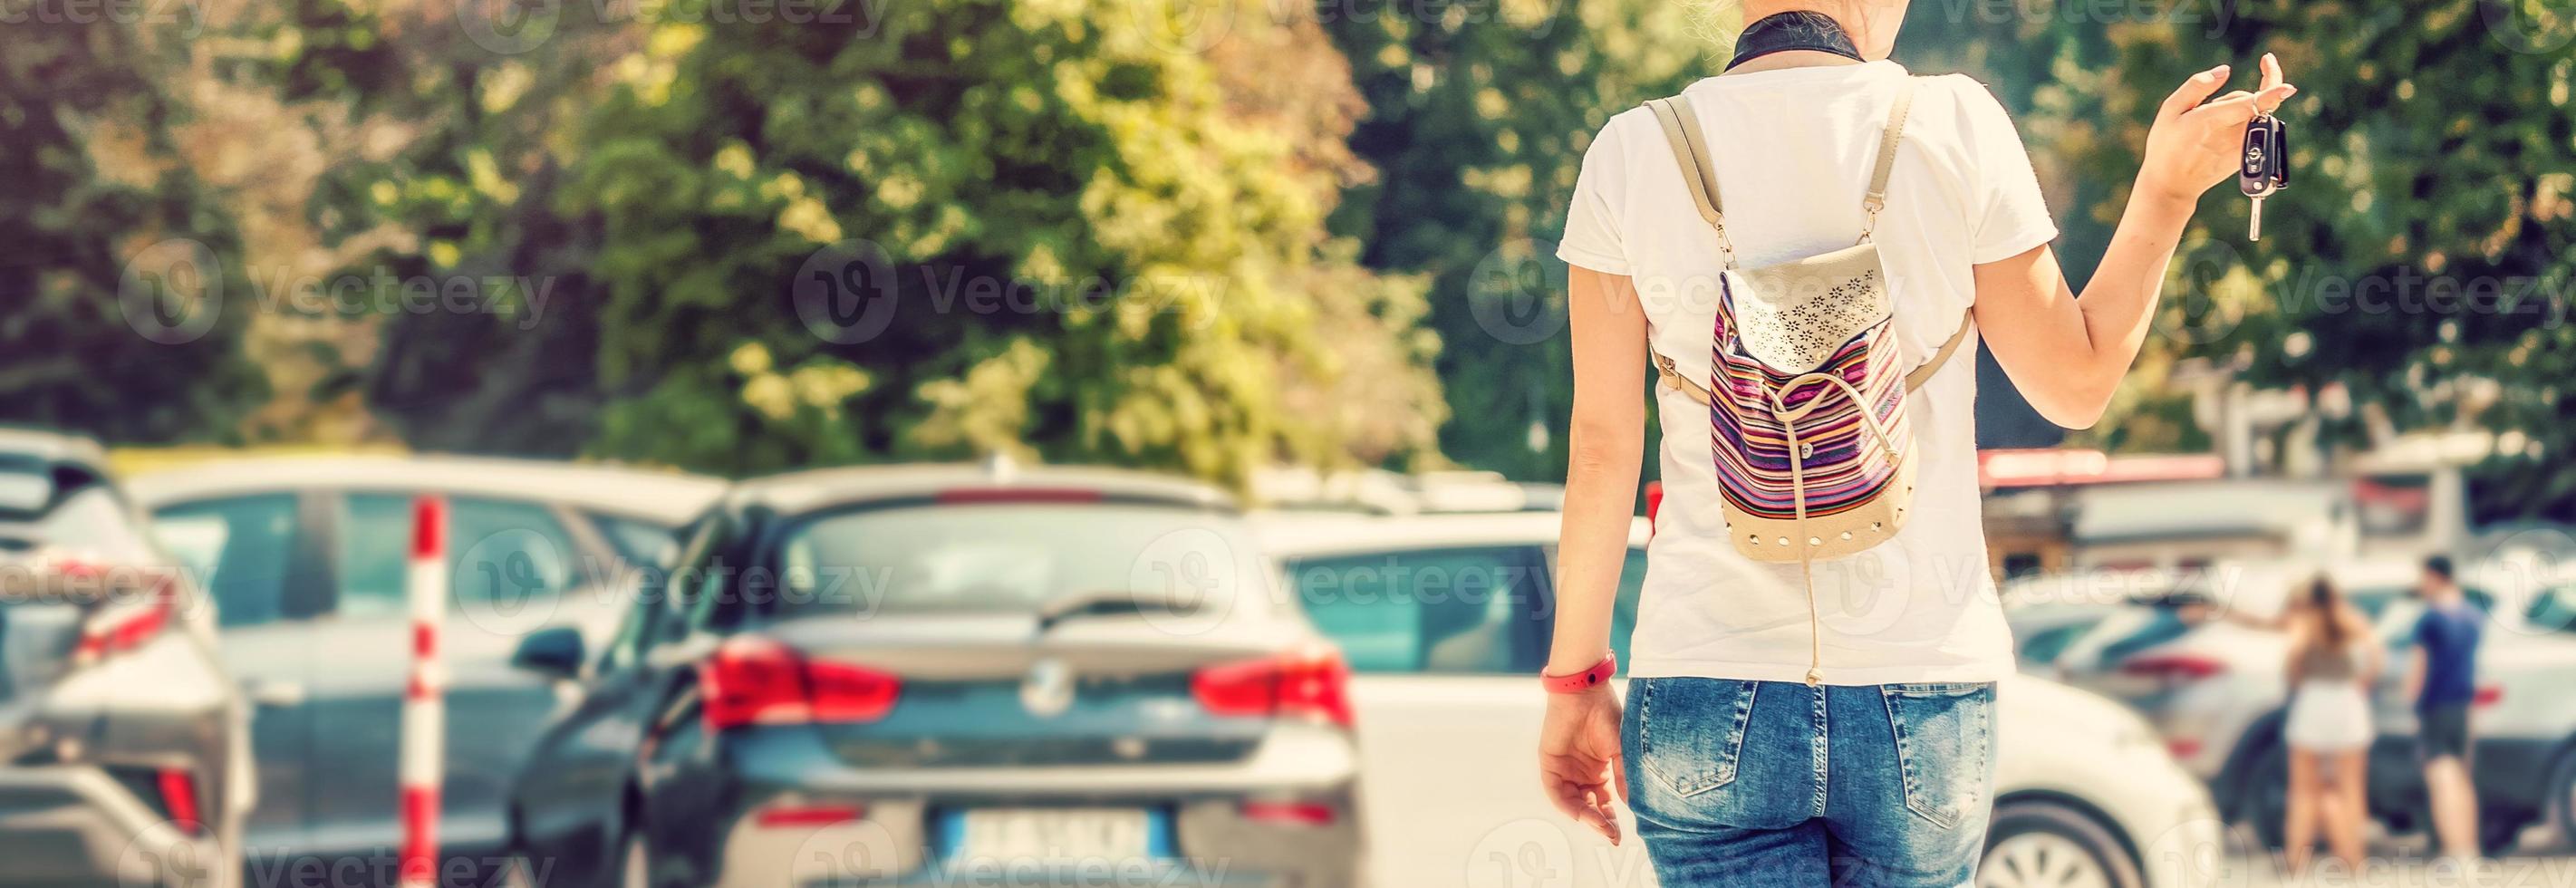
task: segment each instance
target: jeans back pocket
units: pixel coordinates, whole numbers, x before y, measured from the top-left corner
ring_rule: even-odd
[[[1642,769],[1664,788],[1680,796],[1692,796],[1721,787],[1735,780],[1755,699],[1757,682],[1693,677],[1641,678],[1632,683],[1638,728],[1635,754]]]
[[[1994,689],[1993,683],[1919,683],[1882,685],[1881,690],[1891,723],[1908,809],[1941,829],[1955,828],[1972,813],[1983,810],[1989,793]]]

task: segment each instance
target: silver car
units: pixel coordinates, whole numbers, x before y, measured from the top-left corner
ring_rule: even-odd
[[[0,883],[19,885],[231,885],[244,817],[252,801],[242,704],[215,655],[212,611],[202,590],[151,541],[142,518],[104,469],[104,454],[88,440],[26,430],[0,429],[0,763]]]
[[[2219,601],[2240,614],[2271,615],[2316,569],[2298,561],[2219,565],[2203,572],[2178,574],[2172,586],[2108,617],[2058,655],[2054,669],[2065,681],[2125,702],[2149,718],[2184,765],[2211,783],[2224,810],[2253,824],[2268,842],[2278,844],[2287,765],[2280,732],[2286,699],[2287,638],[2279,631],[2216,617]],[[2576,707],[2566,706],[2568,677],[2576,674],[2576,638],[2562,618],[2567,584],[2482,564],[2461,574],[2468,596],[2491,620],[2480,649],[2473,769],[2480,796],[2482,841],[2490,851],[2511,846],[2525,826],[2547,817],[2565,825],[2576,790]],[[2421,779],[2414,752],[2417,721],[2401,685],[2421,604],[2409,594],[2421,567],[2413,558],[2342,563],[2327,570],[2349,602],[2370,617],[2387,650],[2373,705],[2378,735],[2370,762],[2372,812],[2395,830],[2417,829],[2423,821]]]
[[[206,582],[220,606],[220,656],[251,704],[259,803],[246,824],[249,876],[263,884],[390,883],[394,862],[385,850],[398,844],[397,781],[399,709],[411,659],[404,585],[412,498],[434,492],[449,500],[453,602],[444,633],[447,723],[440,839],[450,864],[498,865],[504,794],[556,700],[549,682],[508,663],[521,636],[548,625],[609,626],[624,597],[598,591],[633,585],[619,575],[668,557],[675,528],[707,506],[724,489],[719,481],[670,473],[512,460],[432,457],[331,457],[236,460],[137,478],[131,489],[152,515],[157,536]]]

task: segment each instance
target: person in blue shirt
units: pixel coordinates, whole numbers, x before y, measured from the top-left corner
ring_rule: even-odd
[[[2468,766],[2470,743],[2469,713],[2476,697],[2475,664],[2484,615],[2468,600],[2455,580],[2451,560],[2436,555],[2426,560],[2418,592],[2426,607],[2413,628],[2413,649],[2407,676],[2407,694],[2414,699],[2420,727],[2419,748],[2438,847],[2447,855],[2466,861],[2477,857],[2477,801]]]

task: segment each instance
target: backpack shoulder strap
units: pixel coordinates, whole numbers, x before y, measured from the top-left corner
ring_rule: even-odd
[[[1973,310],[1964,313],[1958,328],[1950,338],[1938,348],[1927,361],[1908,373],[1905,378],[1905,387],[1909,394],[1928,382],[1948,361],[1973,330]]]
[[[1877,216],[1886,204],[1886,192],[1918,82],[1916,78],[1908,76],[1893,102],[1883,132],[1870,181],[1862,203],[1865,212],[1864,239],[1874,229]]]
[[[1720,212],[1721,205],[1712,158],[1701,139],[1699,123],[1684,94],[1650,101],[1644,103],[1657,117],[1681,171],[1687,190],[1691,192],[1700,214],[1710,225],[1722,228]]]

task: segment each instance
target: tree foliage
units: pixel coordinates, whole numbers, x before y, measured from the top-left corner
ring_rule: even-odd
[[[170,134],[193,113],[181,78],[187,54],[176,36],[151,23],[82,23],[13,15],[8,49],[0,58],[0,174],[9,184],[0,190],[0,354],[0,421],[71,428],[115,442],[236,441],[236,423],[263,393],[258,375],[239,350],[250,301],[238,257],[238,233],[216,194],[182,158]]]
[[[610,50],[586,65],[508,76],[559,90],[561,114],[495,104],[492,73],[463,76],[461,92],[413,113],[432,127],[368,189],[375,211],[405,217],[432,239],[410,267],[495,267],[551,280],[561,319],[423,318],[396,321],[376,390],[422,436],[444,427],[483,436],[496,424],[543,430],[520,444],[741,473],[821,463],[1001,452],[1160,466],[1226,480],[1279,460],[1378,463],[1426,450],[1442,409],[1424,362],[1435,343],[1416,331],[1420,285],[1363,271],[1322,226],[1352,163],[1341,143],[1357,105],[1338,59],[1308,22],[1272,19],[1254,2],[1211,25],[1194,2],[842,4],[808,20],[714,24],[702,4],[671,3],[646,20],[586,23],[563,38]]]
[[[1322,21],[1351,65],[1369,112],[1350,139],[1353,150],[1375,168],[1373,177],[1348,191],[1334,229],[1367,245],[1364,258],[1372,267],[1431,276],[1430,326],[1444,343],[1437,364],[1455,418],[1441,431],[1441,448],[1450,459],[1523,478],[1560,478],[1566,463],[1564,418],[1570,410],[1572,368],[1564,335],[1563,266],[1552,255],[1585,146],[1611,115],[1715,71],[1711,43],[1686,4],[1662,0],[1607,0],[1585,3],[1363,0],[1317,6]]]

